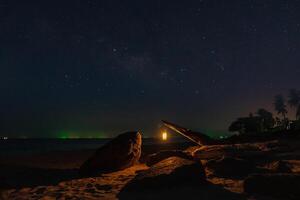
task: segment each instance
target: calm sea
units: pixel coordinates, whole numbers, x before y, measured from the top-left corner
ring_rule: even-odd
[[[17,155],[36,154],[48,152],[53,151],[68,151],[73,150],[92,149],[96,149],[100,147],[112,139],[8,139],[6,140],[0,140],[0,156],[11,155]],[[148,138],[143,139],[143,144],[154,144],[159,141],[154,139]],[[173,139],[172,142],[178,142],[182,141],[182,139]]]

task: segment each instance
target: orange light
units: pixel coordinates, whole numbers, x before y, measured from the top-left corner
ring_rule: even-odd
[[[168,138],[167,133],[168,132],[163,132],[162,135],[162,140],[167,140],[167,136]]]

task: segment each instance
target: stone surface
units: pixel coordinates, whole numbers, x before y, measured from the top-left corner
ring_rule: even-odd
[[[213,199],[234,200],[246,199],[241,195],[233,193],[217,185],[214,185],[207,181],[204,169],[200,160],[198,161],[194,161],[177,157],[170,157],[154,165],[147,170],[140,173],[130,182],[125,186],[116,197],[121,200],[134,199],[153,199],[157,200],[176,199],[196,199],[209,200]]]
[[[222,145],[216,145],[204,146],[200,147],[193,152],[194,157],[195,157],[202,160],[220,159],[225,156],[230,157],[235,157],[242,158],[242,159],[255,161],[266,160],[266,158],[269,158],[272,152],[271,151],[262,149],[263,148],[264,148],[265,143],[244,143],[246,144]]]
[[[235,178],[244,177],[256,171],[256,167],[252,162],[245,160],[232,157],[224,157],[220,159],[208,161],[205,166],[210,170],[212,171],[214,176],[223,177],[231,177]]]
[[[162,120],[163,124],[170,129],[180,134],[188,139],[193,142],[201,146],[204,145],[220,144],[219,143],[219,141],[212,138],[203,133],[197,132],[191,130],[180,126],[173,123]]]
[[[244,182],[244,191],[249,194],[257,194],[276,197],[284,199],[299,199],[300,195],[300,175],[298,174],[256,174],[249,176]]]
[[[127,185],[125,186],[124,190],[135,190],[162,189],[180,186],[195,185],[202,185],[206,182],[206,178],[205,171],[200,160],[198,161],[189,160],[177,157],[170,157],[154,165],[147,170],[140,173]]]
[[[79,171],[80,175],[85,176],[92,176],[97,175],[101,173],[116,171],[124,169],[132,166],[137,163],[140,157],[141,153],[142,135],[138,132],[127,132],[118,136],[97,150],[94,155],[82,164]]]
[[[281,161],[277,161],[270,163],[272,164],[269,164],[268,168],[272,171],[276,173],[290,173],[292,172],[291,165],[287,162],[283,161],[279,160]]]
[[[192,156],[185,152],[177,150],[169,150],[167,151],[160,151],[160,152],[149,155],[146,160],[146,165],[151,166],[165,159],[173,156],[182,158],[192,160],[193,158]]]

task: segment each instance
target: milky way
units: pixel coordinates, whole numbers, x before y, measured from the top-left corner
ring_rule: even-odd
[[[300,82],[299,48],[300,42],[300,1],[243,0],[239,1],[199,0],[195,1],[159,0],[132,1],[112,0],[107,1],[89,0],[58,1],[60,0],[29,1],[0,1],[0,78],[1,96],[0,100],[1,118],[0,134],[16,137],[56,137],[64,133],[74,136],[85,137],[106,137],[128,130],[141,130],[147,136],[155,136],[161,118],[211,133],[224,133],[232,120],[263,107],[273,111],[272,104],[274,95],[287,92],[291,88],[299,88]]]

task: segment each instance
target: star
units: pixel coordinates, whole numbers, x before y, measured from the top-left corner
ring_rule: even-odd
[[[186,72],[189,71],[185,68],[180,68],[180,72]]]
[[[223,72],[225,71],[225,68],[222,64],[218,64],[220,70]]]

